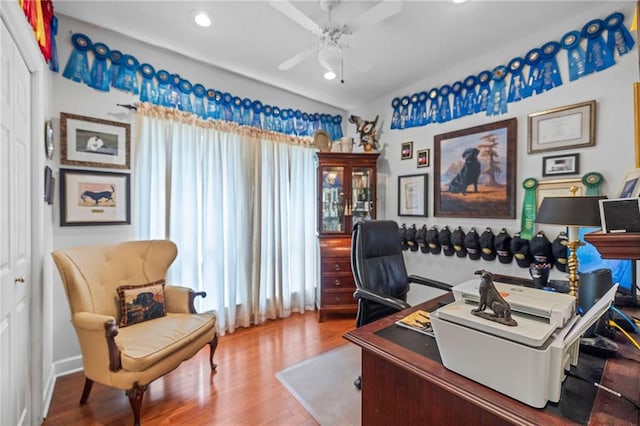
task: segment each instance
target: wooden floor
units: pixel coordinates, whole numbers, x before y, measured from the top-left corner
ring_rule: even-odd
[[[355,327],[355,318],[335,317],[319,323],[315,312],[307,312],[246,329],[238,329],[233,333],[221,337],[214,359],[218,366],[216,373],[211,373],[208,364],[208,346],[172,372],[152,383],[144,396],[141,419],[143,426],[164,425],[312,425],[318,424],[276,378],[275,373],[294,364],[343,344],[349,344],[341,336]],[[133,420],[128,400],[123,391],[95,383],[88,403],[81,407],[78,403],[84,382],[83,373],[75,373],[57,379],[49,411],[43,425],[131,425]]]

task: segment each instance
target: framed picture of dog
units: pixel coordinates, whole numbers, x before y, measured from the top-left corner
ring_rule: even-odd
[[[515,219],[516,207],[517,118],[500,121],[434,136],[434,216],[447,217],[490,218]]]
[[[82,226],[131,224],[130,191],[130,175],[125,173],[102,172],[72,169],[60,169],[60,226]]]
[[[60,159],[61,164],[105,168],[130,169],[130,127],[129,123],[124,123],[83,116],[62,112],[60,116],[60,132],[61,136]]]

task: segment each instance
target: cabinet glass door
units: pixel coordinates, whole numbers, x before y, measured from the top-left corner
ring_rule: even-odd
[[[352,216],[353,223],[363,220],[368,220],[372,219],[373,203],[373,196],[371,188],[371,179],[373,171],[372,168],[366,167],[353,167],[351,175],[352,181],[351,203],[348,207]]]
[[[345,203],[346,205],[344,182],[345,168],[338,166],[322,166],[321,203],[321,232],[345,232]]]

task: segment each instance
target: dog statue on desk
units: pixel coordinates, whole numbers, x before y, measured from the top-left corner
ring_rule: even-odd
[[[473,274],[481,276],[479,290],[480,302],[478,308],[471,310],[472,314],[483,318],[509,326],[517,326],[517,321],[512,318],[510,305],[506,301],[498,292],[493,282],[493,274],[485,270],[478,270]],[[493,314],[484,311],[488,306],[493,312]]]

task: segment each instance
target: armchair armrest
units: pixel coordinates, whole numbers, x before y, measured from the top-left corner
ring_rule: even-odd
[[[414,283],[431,287],[446,291],[451,291],[452,285],[442,282],[420,276],[414,275],[409,275],[408,279],[410,283]]]
[[[382,296],[365,289],[359,288],[354,292],[354,298],[358,299],[362,298],[382,304],[391,308],[399,311],[411,306],[407,303],[397,298],[386,296]]]
[[[191,289],[187,287],[172,285],[165,285],[165,299],[167,312],[178,313],[196,313],[194,303],[195,297],[199,296],[206,297],[206,292],[195,292]]]
[[[121,369],[121,354],[115,342],[115,337],[118,333],[118,327],[115,318],[111,316],[96,314],[88,312],[81,312],[73,315],[73,323],[77,331],[81,346],[83,346],[83,351],[88,348],[94,351],[104,350],[108,353],[109,361],[109,370],[114,372]],[[83,356],[83,359],[88,359]]]

